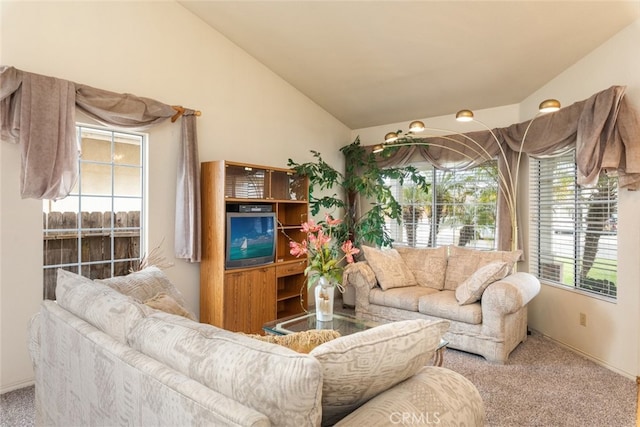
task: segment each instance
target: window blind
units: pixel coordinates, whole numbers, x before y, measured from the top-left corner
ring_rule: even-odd
[[[576,183],[577,172],[574,151],[556,157],[541,159],[531,159],[530,164],[531,177],[530,181],[531,257],[530,271],[545,281],[568,286],[605,296],[616,297],[617,265],[617,177],[602,176],[594,188],[581,188]]]

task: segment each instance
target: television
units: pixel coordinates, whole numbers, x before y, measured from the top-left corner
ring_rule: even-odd
[[[272,212],[226,212],[226,255],[225,268],[230,269],[257,266],[274,262],[276,249],[276,214]]]

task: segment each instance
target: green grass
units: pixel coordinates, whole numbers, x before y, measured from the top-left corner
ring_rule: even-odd
[[[606,259],[602,258],[596,258],[592,268],[589,273],[588,278],[599,280],[606,280],[613,283],[617,283],[617,260]],[[562,283],[569,286],[575,286],[574,277],[573,264],[568,262],[563,264],[563,274]]]

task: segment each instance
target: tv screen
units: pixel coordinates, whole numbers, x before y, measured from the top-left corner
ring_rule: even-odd
[[[272,212],[249,213],[227,212],[226,241],[226,268],[240,268],[274,263],[276,243],[276,215]]]

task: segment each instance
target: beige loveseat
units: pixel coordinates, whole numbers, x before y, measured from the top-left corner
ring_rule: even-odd
[[[184,300],[159,269],[151,268],[128,276],[99,282],[58,270],[57,301],[43,301],[40,312],[32,319],[30,348],[36,376],[36,419],[38,425],[239,426],[397,425],[404,422],[475,426],[484,424],[484,409],[478,390],[463,376],[447,369],[427,366],[449,322],[418,320],[392,323],[324,343],[307,354],[193,321],[185,317],[153,309],[149,305],[173,312],[184,312]]]
[[[387,322],[407,319],[450,320],[450,327],[443,337],[449,342],[448,347],[478,354],[493,362],[504,363],[513,349],[527,337],[527,305],[539,292],[540,284],[536,276],[521,272],[513,273],[513,268],[521,253],[500,251],[482,251],[453,246],[436,248],[414,248],[402,247],[386,250],[364,247],[363,251],[366,261],[352,264],[345,269],[343,285],[355,287],[355,307],[356,317],[381,322]]]

